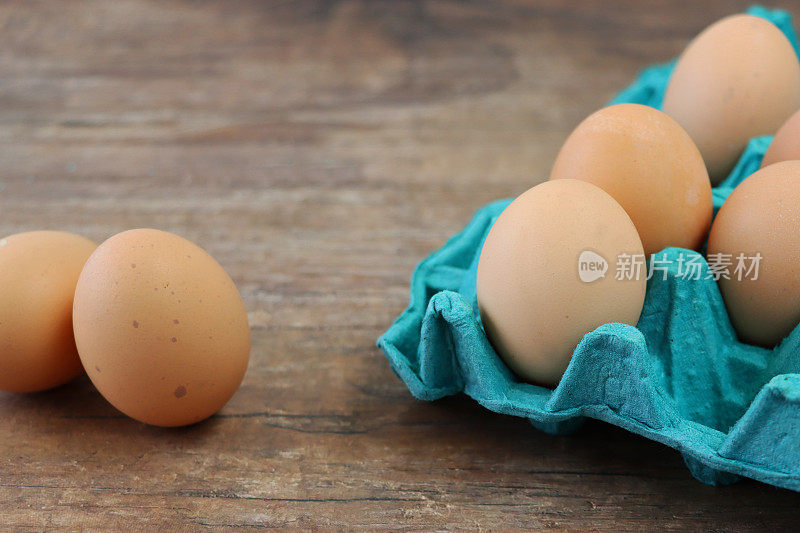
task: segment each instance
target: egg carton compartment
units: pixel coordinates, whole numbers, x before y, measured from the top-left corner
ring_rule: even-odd
[[[577,430],[586,417],[602,420],[681,451],[687,467],[698,480],[713,485],[729,484],[746,477],[800,492],[800,325],[774,350],[740,343],[730,323],[719,289],[703,256],[693,251],[670,247],[659,253],[667,268],[649,279],[643,311],[636,327],[615,323],[602,325],[582,338],[559,385],[553,390],[520,381],[497,356],[483,331],[477,306],[475,284],[478,259],[483,242],[494,221],[512,200],[497,201],[480,209],[466,228],[418,265],[412,277],[409,307],[377,341],[394,370],[415,397],[428,401],[463,392],[491,411],[528,418],[538,429],[559,435]],[[611,103],[631,102],[659,107],[674,62],[645,69],[631,86],[622,91]],[[712,192],[715,214],[734,187],[758,168],[772,137],[753,138],[730,175]],[[747,12],[767,18],[783,30],[800,56],[800,48],[789,13],[753,6]],[[702,279],[686,279],[679,270],[679,257],[698,262]]]

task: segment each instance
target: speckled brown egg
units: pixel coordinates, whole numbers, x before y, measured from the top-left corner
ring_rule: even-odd
[[[719,265],[727,265],[725,277],[719,280],[719,286],[731,321],[741,341],[769,347],[776,345],[800,322],[800,161],[786,161],[767,166],[751,175],[735,188],[717,214],[709,236],[707,256]]]
[[[60,231],[33,231],[13,235],[0,239],[0,390],[15,392],[35,392],[59,386],[80,375],[83,371],[76,348],[72,330],[72,305],[76,284],[83,266],[97,245],[84,237]]]
[[[781,127],[776,133],[767,150],[762,160],[761,167],[762,168],[777,162],[793,160],[800,160],[800,110],[791,116]]]
[[[644,275],[617,278],[618,261],[639,257],[643,260],[643,248],[635,227],[621,206],[600,188],[582,181],[566,179],[541,183],[518,197],[502,213],[492,227],[481,250],[477,272],[477,297],[482,323],[494,349],[510,368],[525,381],[554,386],[567,368],[574,350],[584,335],[605,323],[616,322],[635,325],[641,313],[645,296],[646,280]]]
[[[227,403],[241,383],[248,364],[250,347],[250,331],[243,301],[234,283],[222,267],[205,251],[182,237],[155,229],[135,229],[115,235],[100,245],[89,259],[77,283],[73,312],[75,338],[81,360],[91,380],[103,396],[119,410],[137,420],[157,426],[180,426],[198,422],[214,414]]]
[[[656,253],[669,246],[699,249],[707,234],[712,219],[712,194],[710,182],[700,153],[687,133],[672,119],[662,112],[650,107],[636,104],[620,104],[601,109],[588,117],[572,131],[559,153],[551,173],[551,179],[569,178],[583,180],[598,186],[612,196],[626,211],[637,228],[647,255]]]
[[[691,42],[680,57],[670,78],[661,108],[679,123],[695,141],[705,161],[712,183],[717,184],[731,171],[750,138],[759,135],[773,134],[800,106],[800,64],[792,45],[778,27],[761,17],[743,14],[727,17],[709,26]]]

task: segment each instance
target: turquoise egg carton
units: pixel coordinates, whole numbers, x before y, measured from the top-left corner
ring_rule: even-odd
[[[659,253],[668,267],[649,279],[643,311],[636,327],[615,323],[606,324],[583,336],[559,385],[553,390],[520,381],[497,356],[484,333],[477,308],[475,284],[477,263],[483,241],[495,220],[511,200],[499,200],[480,209],[466,228],[418,265],[412,276],[409,307],[377,341],[394,371],[417,399],[433,400],[463,392],[491,411],[528,418],[538,429],[559,435],[577,430],[586,417],[602,420],[679,450],[694,477],[711,485],[726,485],[745,477],[800,492],[800,326],[778,346],[771,350],[738,342],[718,288],[701,253],[670,247]],[[659,107],[674,62],[645,69],[634,83],[619,94],[611,103],[632,102]],[[715,214],[734,187],[758,168],[771,137],[753,138],[732,173],[712,192]],[[789,13],[753,6],[748,12],[767,18],[783,30],[800,55],[800,48]],[[699,262],[702,279],[685,279],[679,269],[678,256]]]

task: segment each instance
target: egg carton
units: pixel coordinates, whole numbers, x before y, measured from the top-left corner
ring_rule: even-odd
[[[654,274],[648,282],[643,312],[636,327],[617,323],[604,324],[582,338],[559,385],[553,390],[520,381],[497,356],[483,331],[476,301],[476,270],[482,243],[495,220],[511,200],[497,201],[480,209],[466,228],[418,265],[412,277],[409,307],[378,340],[394,371],[417,399],[433,400],[463,392],[491,411],[528,418],[538,429],[559,435],[577,430],[586,417],[602,420],[679,450],[694,477],[710,485],[726,485],[746,477],[800,492],[800,326],[774,350],[739,343],[728,316],[718,287],[702,254],[674,247],[662,251],[666,271]],[[646,68],[634,83],[619,94],[611,103],[631,102],[659,107],[674,62]],[[731,174],[713,191],[714,213],[736,185],[757,169],[772,137],[753,138]],[[800,48],[789,13],[752,6],[747,12],[767,18],[782,29],[800,55]],[[700,263],[701,279],[686,279],[679,270],[679,256]]]

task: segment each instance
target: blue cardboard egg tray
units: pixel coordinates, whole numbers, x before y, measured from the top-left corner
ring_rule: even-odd
[[[608,323],[583,336],[559,385],[553,390],[520,381],[496,355],[482,328],[476,302],[476,267],[482,244],[494,221],[511,200],[501,200],[481,208],[464,230],[419,264],[412,275],[410,305],[378,341],[393,369],[417,399],[433,400],[463,392],[492,411],[528,418],[538,429],[559,435],[577,430],[586,417],[602,420],[679,450],[691,472],[698,480],[713,485],[725,485],[746,477],[800,492],[800,326],[773,350],[738,342],[717,286],[701,253],[670,247],[661,252],[667,270],[649,278],[643,311],[637,326]],[[620,93],[611,103],[633,102],[659,107],[675,61],[643,70],[635,82]],[[758,168],[772,137],[753,138],[732,172],[713,192],[715,214],[734,187]],[[747,11],[774,22],[788,37],[800,56],[800,49],[789,13],[753,6]],[[679,270],[679,256],[700,261],[703,279],[687,279]]]

